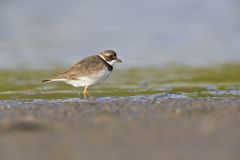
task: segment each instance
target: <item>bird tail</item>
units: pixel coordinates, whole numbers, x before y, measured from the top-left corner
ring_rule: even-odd
[[[47,80],[42,80],[43,83],[50,82],[52,81],[49,79],[45,79]]]
[[[50,82],[54,82],[61,81],[59,82],[63,81],[66,81],[66,79],[48,79],[41,81],[44,83]]]

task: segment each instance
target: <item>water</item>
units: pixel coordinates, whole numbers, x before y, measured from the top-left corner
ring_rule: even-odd
[[[22,67],[33,68],[47,68],[59,66],[67,66],[77,61],[85,56],[93,54],[105,49],[115,49],[119,54],[120,58],[124,60],[124,65],[119,65],[118,68],[127,67],[165,66],[170,63],[178,63],[204,66],[209,64],[228,63],[240,60],[240,56],[239,52],[240,48],[239,11],[239,2],[232,0],[204,1],[180,0],[154,0],[150,1],[144,0],[140,2],[136,0],[127,0],[115,1],[105,0],[100,2],[96,0],[90,1],[78,1],[74,0],[66,1],[53,0],[50,2],[46,0],[39,1],[35,0],[11,1],[3,0],[0,3],[0,64],[1,69]]]

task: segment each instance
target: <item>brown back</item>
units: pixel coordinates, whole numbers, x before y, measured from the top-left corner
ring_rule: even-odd
[[[83,59],[71,67],[71,68],[64,72],[60,74],[53,78],[51,79],[68,79],[75,80],[80,76],[87,76],[95,73],[99,71],[100,70],[104,69],[104,67],[107,67],[110,72],[113,69],[112,66],[105,62],[100,56],[96,55],[88,57],[87,57]]]

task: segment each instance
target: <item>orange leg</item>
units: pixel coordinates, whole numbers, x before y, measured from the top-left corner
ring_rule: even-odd
[[[87,90],[88,86],[85,86],[84,90],[83,91],[84,98],[86,99],[88,95],[89,95]]]

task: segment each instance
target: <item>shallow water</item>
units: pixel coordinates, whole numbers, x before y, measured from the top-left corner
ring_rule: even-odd
[[[169,98],[180,95],[187,97],[226,97],[231,96],[235,97],[240,96],[240,64],[226,64],[224,65],[214,66],[206,68],[181,66],[178,65],[174,66],[168,66],[164,68],[134,68],[126,70],[115,70],[110,78],[106,82],[89,88],[90,96],[97,98],[97,100],[106,99],[115,99],[121,97],[135,96],[150,95],[164,95]],[[43,84],[41,80],[52,76],[62,71],[64,69],[54,69],[50,70],[10,70],[0,71],[0,100],[21,99],[59,99],[80,98],[82,97],[81,88],[77,88],[61,83],[56,82]]]

